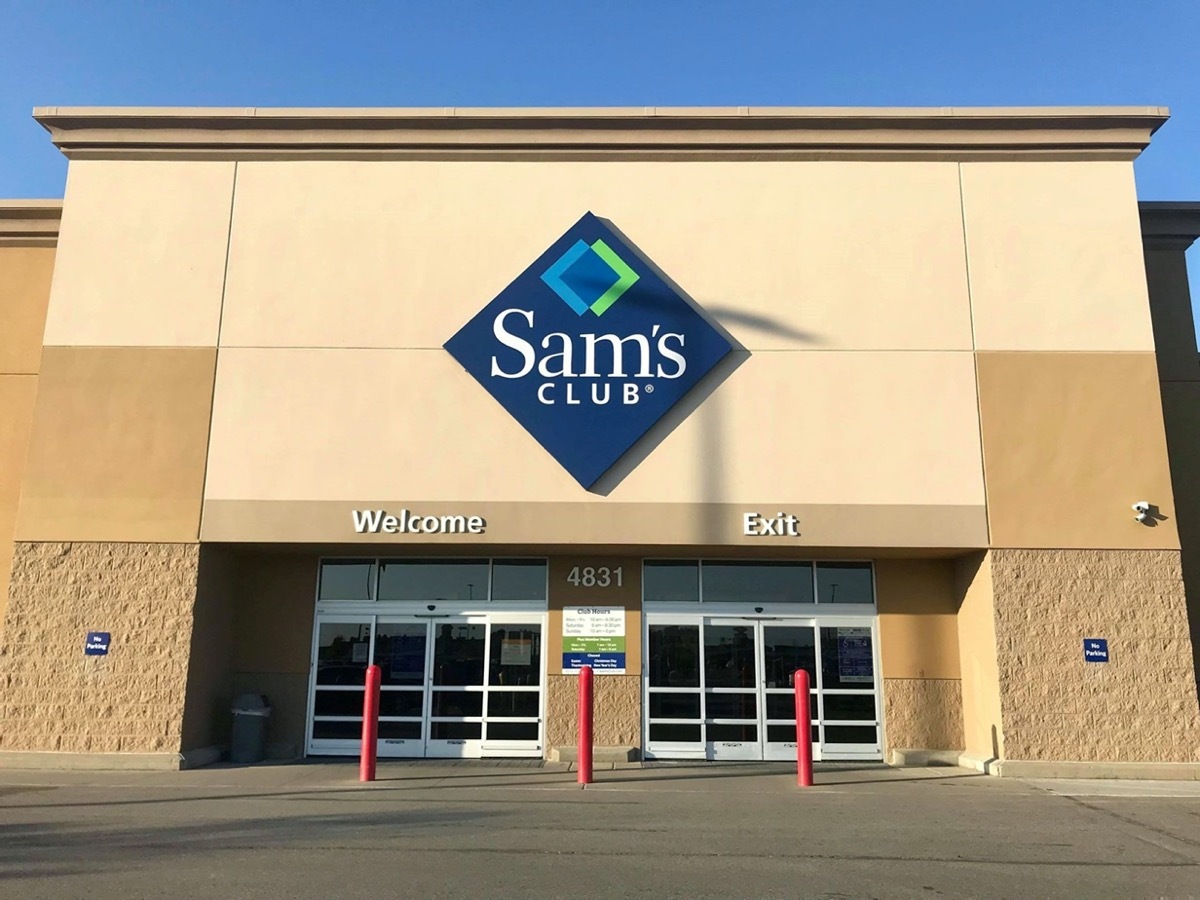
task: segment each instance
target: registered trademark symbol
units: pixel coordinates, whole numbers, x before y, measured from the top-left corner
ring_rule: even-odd
[[[644,389],[646,394],[647,393],[653,393],[654,391],[654,386],[652,385],[646,385]]]

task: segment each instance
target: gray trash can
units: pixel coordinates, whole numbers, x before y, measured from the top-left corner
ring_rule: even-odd
[[[236,763],[257,763],[264,759],[264,751],[267,721],[271,713],[271,708],[267,698],[260,694],[243,694],[236,699],[231,708],[234,717],[232,734],[230,760]]]

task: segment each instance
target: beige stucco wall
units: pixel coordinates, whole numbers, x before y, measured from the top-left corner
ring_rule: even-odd
[[[1004,755],[1004,731],[1001,713],[996,630],[990,555],[978,552],[955,562],[956,595],[959,599],[957,622],[961,675],[962,715],[965,753],[983,759],[999,758]]]
[[[26,471],[21,494],[16,533],[18,540],[194,541],[198,538],[216,349],[47,347],[44,352]]]
[[[978,353],[980,408],[992,546],[1023,548],[1179,548],[1155,358],[1152,353],[1025,353]],[[1143,499],[1157,506],[1165,518],[1152,527],[1135,522],[1132,504]]]
[[[971,349],[956,164],[951,163],[787,162],[557,162],[540,160],[523,162],[240,162],[221,341],[223,346],[342,347],[439,347],[586,211],[610,219],[623,234],[750,349]]]
[[[963,209],[976,349],[1001,351],[1152,351],[1153,344],[1132,163],[1095,161],[1086,163],[1016,161],[965,163],[961,165]]]
[[[13,538],[33,416],[42,351],[42,338],[55,256],[54,247],[0,246],[0,632],[3,628],[13,550]]]
[[[26,247],[0,246],[0,315],[4,321],[0,332],[0,374],[36,374],[38,370],[55,256],[54,247]]]
[[[232,200],[234,168],[233,162],[121,161],[74,160],[69,165],[58,253],[46,327],[47,345],[136,347],[141,346],[195,347],[216,346]]]
[[[923,750],[963,750],[963,709],[961,681],[957,679],[919,679],[885,678],[882,685],[884,749],[884,760],[889,759],[892,750],[918,749]]]
[[[983,492],[972,358],[963,353],[762,353],[741,367],[606,497],[586,494],[495,401],[442,351],[222,350],[219,359],[206,493],[206,501],[354,501],[369,505],[392,500],[537,503],[728,503],[829,505],[850,523],[855,507],[879,507],[880,514],[867,509],[861,535],[842,527],[836,534],[805,531],[808,545],[873,543],[867,525],[888,509],[913,513],[906,532],[923,545],[954,539],[943,526],[962,512],[980,517],[972,539],[982,541]],[[251,508],[224,511],[221,540],[263,539]],[[525,522],[541,521],[544,530],[522,533],[520,539],[543,544],[563,535],[552,509],[541,509]],[[348,510],[341,511],[327,533],[306,535],[309,540],[349,539]],[[701,543],[711,536],[694,532],[685,539]],[[683,538],[661,530],[664,543]]]

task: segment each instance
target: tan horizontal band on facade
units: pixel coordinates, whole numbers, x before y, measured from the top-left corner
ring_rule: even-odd
[[[449,502],[411,500],[386,502],[206,500],[203,509],[200,541],[279,544],[450,545],[488,547],[493,545],[664,546],[718,545],[779,550],[825,547],[982,549],[988,544],[985,506],[909,505],[721,504]],[[399,518],[403,509],[416,517],[477,516],[486,522],[481,533],[357,533],[354,526],[354,511],[382,510]],[[746,536],[743,532],[744,516],[752,512],[770,518],[780,513],[796,516],[799,536],[773,535]]]
[[[203,151],[203,158],[255,158],[280,152],[309,154],[308,158],[380,154],[503,153],[518,159],[545,159],[545,153],[583,154],[600,152],[606,159],[613,153],[745,158],[745,154],[817,154],[797,158],[822,158],[846,153],[901,154],[902,158],[927,158],[925,154],[1034,153],[1093,155],[1127,159],[1137,155],[1170,114],[1164,107],[1000,108],[791,108],[787,107],[559,109],[269,109],[41,107],[33,115],[67,157],[127,156],[166,158]]]
[[[44,199],[25,200],[0,200],[0,246],[56,246],[63,206],[62,200]]]

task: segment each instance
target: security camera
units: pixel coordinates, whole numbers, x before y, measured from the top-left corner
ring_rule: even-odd
[[[1150,509],[1151,505],[1148,501],[1138,501],[1132,505],[1132,509],[1136,512],[1141,513],[1148,513]]]

